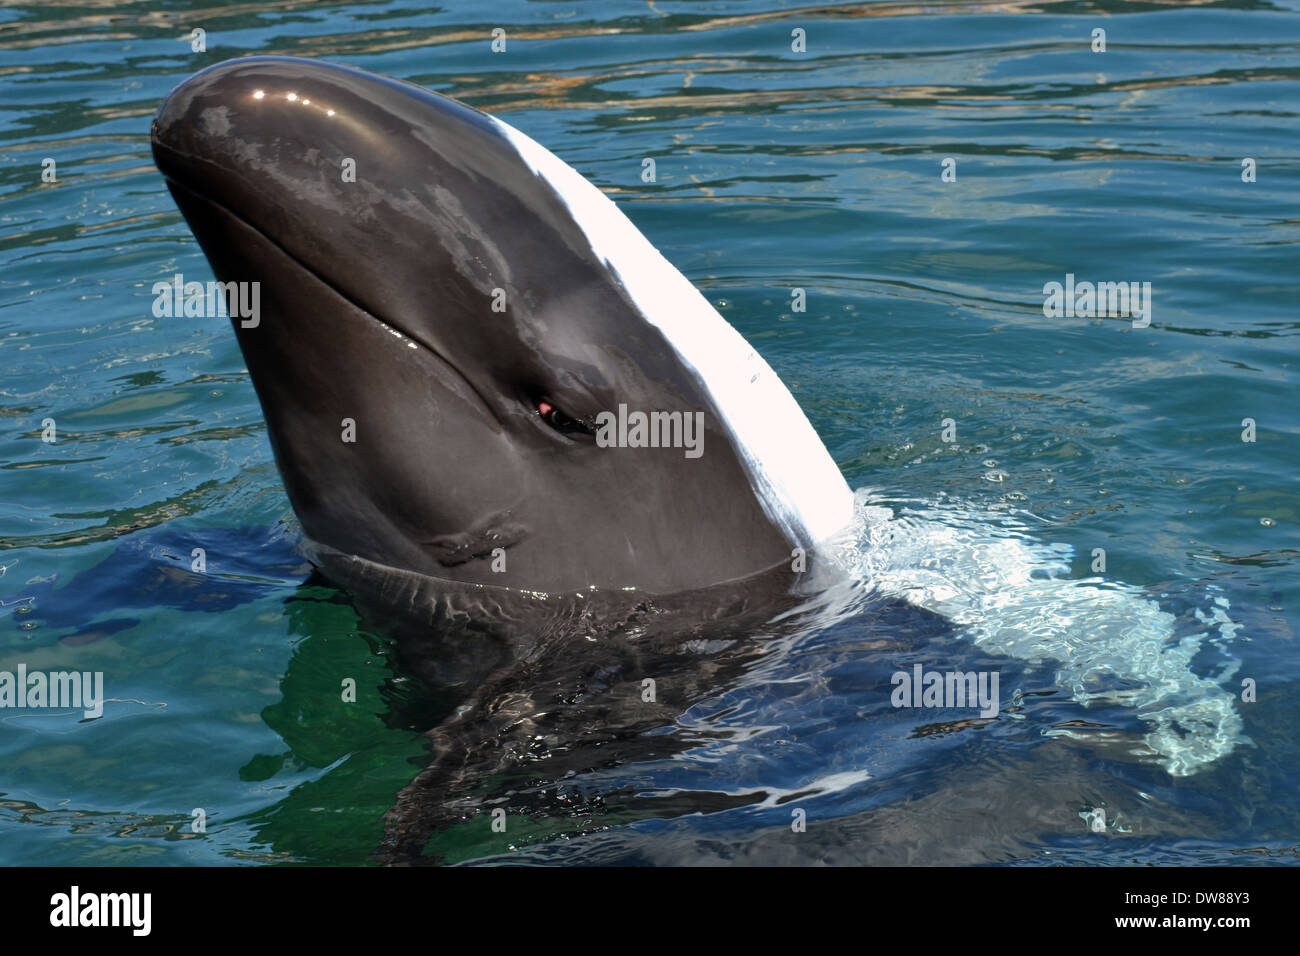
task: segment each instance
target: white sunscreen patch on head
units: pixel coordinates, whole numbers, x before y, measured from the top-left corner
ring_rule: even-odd
[[[710,396],[723,426],[731,435],[754,490],[771,522],[794,544],[807,547],[830,538],[853,521],[853,496],[841,473],[792,395],[768,364],[677,269],[665,259],[608,197],[569,165],[517,129],[492,118],[529,167],[564,200],[595,254],[619,279],[632,302],[649,323],[660,330],[686,366],[692,370]]]

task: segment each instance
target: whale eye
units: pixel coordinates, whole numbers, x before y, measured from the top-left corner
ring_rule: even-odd
[[[542,400],[537,402],[537,410],[542,419],[555,430],[567,434],[592,434],[591,429],[587,424],[580,420],[570,417],[549,402]]]

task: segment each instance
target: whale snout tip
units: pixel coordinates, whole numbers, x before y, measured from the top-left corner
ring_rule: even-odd
[[[295,87],[317,84],[342,68],[330,64],[290,57],[254,56],[223,61],[187,77],[167,95],[152,118],[150,136],[155,149],[193,149],[201,138],[223,136],[227,131],[223,119],[231,111],[252,109],[264,104],[268,106],[311,108],[314,103],[309,93],[297,93]],[[319,110],[325,115],[329,108]]]
[[[228,86],[227,78],[240,60],[226,61],[187,77],[166,96],[151,119],[150,138],[156,161],[161,153],[189,151],[195,146],[196,134],[202,131],[199,112],[203,107],[203,102],[210,100],[213,93],[222,93],[222,88]]]

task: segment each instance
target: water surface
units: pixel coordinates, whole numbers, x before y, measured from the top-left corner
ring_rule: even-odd
[[[309,575],[234,335],[222,320],[154,318],[150,288],[156,280],[210,273],[149,157],[148,120],[171,87],[198,68],[249,52],[323,57],[402,77],[501,115],[598,183],[783,375],[862,500],[858,567],[894,593],[917,592],[946,616],[923,619],[865,597],[852,615],[790,635],[752,634],[681,712],[603,762],[573,739],[569,757],[463,787],[467,819],[438,830],[428,850],[445,861],[748,862],[1248,863],[1295,860],[1300,668],[1295,651],[1300,507],[1296,345],[1300,19],[1295,2],[721,3],[588,3],[230,3],[53,2],[0,7],[0,670],[103,670],[109,702],[97,721],[66,711],[0,710],[0,861],[72,864],[364,863],[381,841],[384,813],[427,760],[426,732],[452,705],[417,686],[385,634],[347,596]],[[1087,642],[1100,634],[1106,666],[1186,649],[1191,698],[1229,700],[1224,752],[1184,773],[1142,742],[1152,725],[1136,708],[1088,697]],[[1004,709],[992,720],[891,708],[890,673],[914,664],[1000,672]],[[1152,283],[1152,321],[1044,317],[1042,287],[1066,277]],[[1073,653],[1067,661],[1045,659],[1009,625],[1011,610],[1056,614],[1036,650]],[[492,833],[485,807],[511,807],[507,833]],[[1074,600],[1090,586],[1106,592],[1101,612]],[[342,676],[357,679],[357,704],[339,702]],[[194,546],[207,550],[207,574],[189,571]],[[489,49],[492,28],[507,29],[506,53]],[[43,159],[55,159],[58,183],[41,183]],[[191,832],[192,809],[206,810],[207,833]],[[1257,701],[1240,701],[1242,679],[1257,681]],[[191,51],[192,28],[205,29],[207,52]],[[792,832],[792,808],[806,811],[807,832]],[[41,441],[44,419],[57,422],[58,441]]]

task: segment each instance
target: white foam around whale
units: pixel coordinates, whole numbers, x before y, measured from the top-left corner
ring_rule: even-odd
[[[1130,708],[1147,727],[1143,741],[1172,776],[1188,776],[1225,756],[1245,740],[1235,698],[1224,686],[1241,663],[1228,650],[1238,626],[1227,616],[1227,598],[1207,591],[1204,608],[1197,611],[1197,633],[1179,633],[1174,617],[1141,588],[1098,578],[1070,579],[1069,546],[1043,544],[1029,533],[1023,520],[951,504],[927,504],[896,512],[868,489],[856,492],[855,528],[847,556],[855,577],[881,592],[900,597],[950,618],[981,650],[1054,667],[1056,684],[1081,703],[1108,702]],[[1199,677],[1190,667],[1195,654],[1212,644],[1223,662],[1213,677]]]
[[[585,234],[596,256],[612,270],[644,317],[659,330],[708,390],[724,427],[730,431],[755,491],[769,518],[793,543],[806,547],[822,542],[852,522],[854,498],[842,475],[796,401],[767,363],[672,264],[649,242],[613,202],[572,167],[520,131],[492,117],[527,165],[555,190]]]

